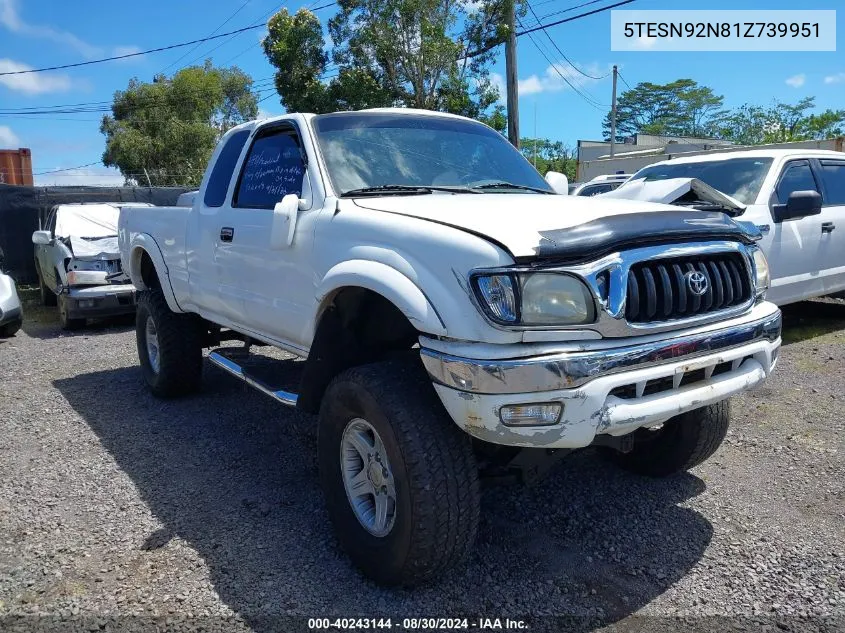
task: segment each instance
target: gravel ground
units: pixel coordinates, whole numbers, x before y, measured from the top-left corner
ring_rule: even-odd
[[[542,616],[569,616],[565,622],[583,630],[606,627],[618,631],[709,628],[843,630],[845,613],[845,302],[803,303],[786,309],[785,345],[775,376],[760,390],[734,400],[732,430],[717,455],[691,473],[656,481],[623,473],[587,450],[567,458],[541,485],[490,488],[484,491],[479,542],[470,563],[435,584],[412,590],[383,590],[363,579],[340,552],[328,524],[316,477],[314,419],[283,408],[207,364],[203,395],[167,403],[152,398],[141,383],[131,320],[111,321],[71,334],[61,332],[51,311],[30,305],[23,332],[0,344],[0,629],[149,627],[271,631],[307,628],[302,616],[430,617],[449,616],[530,618],[531,630],[559,628],[562,621]]]

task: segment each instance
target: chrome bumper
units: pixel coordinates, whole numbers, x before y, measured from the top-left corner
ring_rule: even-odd
[[[700,334],[675,337],[652,342],[579,352],[570,352],[526,358],[499,360],[483,360],[458,357],[426,348],[421,349],[422,360],[430,376],[435,382],[460,391],[482,394],[509,394],[550,391],[578,387],[595,378],[634,369],[641,369],[673,361],[691,359],[718,351],[734,348],[761,340],[772,342],[779,340],[781,329],[781,316],[779,311],[762,319],[720,330],[715,330]]]

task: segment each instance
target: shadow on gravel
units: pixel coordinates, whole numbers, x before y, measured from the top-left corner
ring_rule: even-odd
[[[360,616],[401,618],[442,616],[535,618],[532,630],[557,628],[542,616],[572,616],[581,631],[612,623],[634,613],[677,582],[700,560],[712,536],[712,526],[702,515],[679,504],[705,490],[702,480],[688,474],[660,481],[632,476],[610,466],[588,451],[566,459],[549,479],[534,487],[499,487],[485,490],[477,548],[468,564],[430,585],[411,590],[385,590],[363,579],[348,562],[332,536],[317,481],[315,419],[283,408],[207,364],[203,396],[164,402],[152,398],[141,383],[138,368],[127,368],[88,374],[53,382],[73,408],[81,415],[135,486],[163,528],[137,538],[136,548],[145,552],[166,548],[175,536],[190,544],[205,560],[219,598],[259,631],[278,630],[286,616]]]
[[[36,302],[29,302],[24,304],[24,321],[22,329],[29,337],[44,339],[51,339],[59,337],[85,336],[107,332],[122,332],[134,329],[135,314],[131,314],[105,318],[89,319],[84,327],[77,330],[69,331],[63,330],[59,322],[58,311],[56,307],[43,306]]]
[[[782,308],[783,318],[783,344],[789,344],[813,338],[837,331],[845,331],[845,302],[830,300],[826,301],[808,301],[787,305]]]

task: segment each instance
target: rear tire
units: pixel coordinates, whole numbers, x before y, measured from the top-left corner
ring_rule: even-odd
[[[721,402],[676,416],[665,423],[661,428],[656,430],[640,429],[634,432],[634,449],[627,453],[612,452],[612,457],[614,461],[627,470],[648,476],[661,477],[688,470],[702,463],[715,453],[725,438],[729,426],[730,414],[729,400]]]
[[[321,479],[329,514],[340,542],[354,563],[369,577],[382,585],[414,585],[428,580],[464,560],[473,546],[477,530],[480,502],[477,471],[470,440],[448,417],[418,359],[385,362],[348,369],[333,379],[324,395],[319,415],[318,454]],[[374,430],[386,459],[382,460],[388,487],[395,496],[391,518],[380,530],[369,529],[353,508],[347,482],[349,477],[347,438],[350,428],[362,421],[367,424],[359,428]],[[371,477],[367,464],[361,459],[361,472],[375,489],[382,484],[381,468]],[[377,498],[372,496],[372,507],[376,508]]]
[[[57,302],[58,304],[59,318],[62,328],[67,331],[73,331],[83,328],[86,324],[86,319],[82,318],[72,318],[68,317],[67,302],[65,295],[60,295]]]
[[[161,289],[139,291],[136,318],[136,340],[140,364],[145,381],[154,395],[165,398],[185,395],[199,391],[202,375],[202,334],[199,320],[195,315],[175,313],[169,309]]]

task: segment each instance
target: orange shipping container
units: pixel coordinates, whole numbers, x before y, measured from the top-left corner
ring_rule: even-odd
[[[0,184],[20,185],[29,186],[33,186],[33,177],[31,155],[31,150],[27,148],[22,148],[15,150],[0,150]]]

